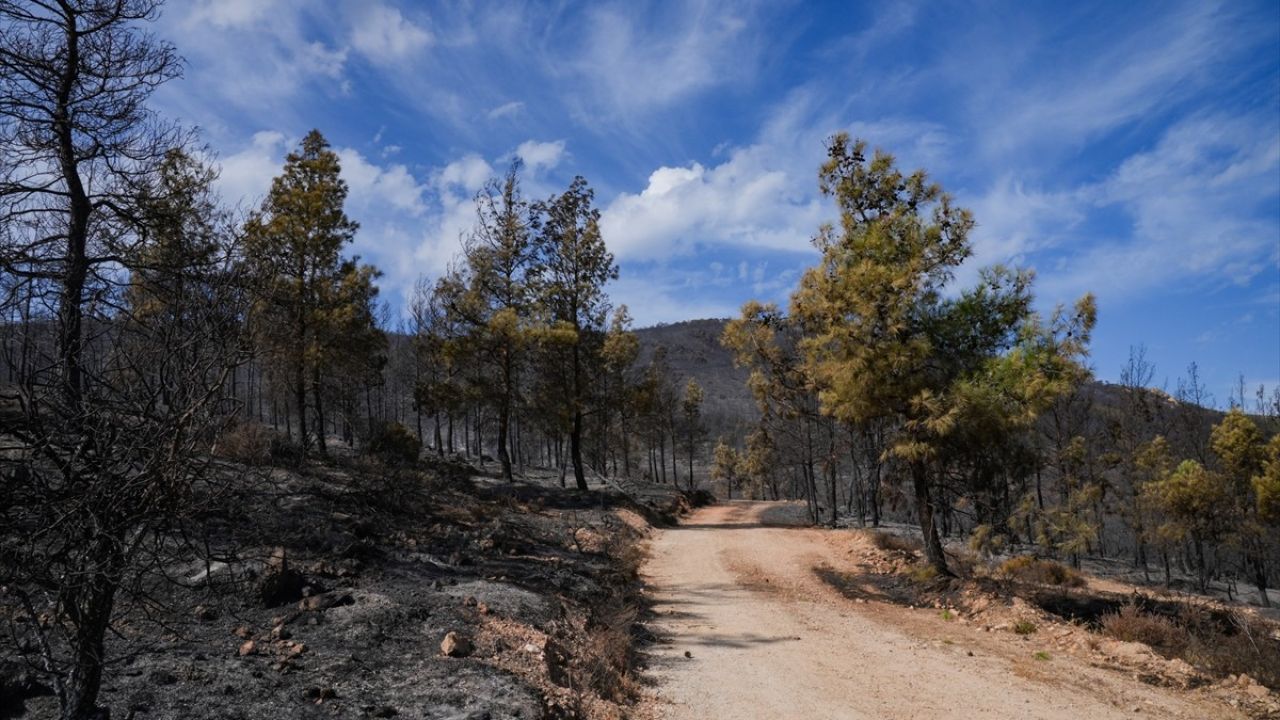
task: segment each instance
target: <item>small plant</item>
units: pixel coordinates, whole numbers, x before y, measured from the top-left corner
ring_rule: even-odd
[[[940,614],[941,619],[945,621],[953,621],[956,616],[948,609],[943,609]]]
[[[939,572],[934,566],[925,564],[913,567],[909,573],[909,578],[914,582],[920,584],[927,584],[938,578]]]
[[[1021,620],[1014,624],[1012,629],[1016,634],[1025,636],[1037,632],[1037,627],[1035,623],[1028,620]]]
[[[1040,661],[1047,661],[1051,659],[1051,657],[1049,653],[1045,651],[1037,651],[1033,656],[1035,660]]]

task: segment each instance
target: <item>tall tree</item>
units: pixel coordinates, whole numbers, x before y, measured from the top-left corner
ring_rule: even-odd
[[[25,280],[33,291],[51,296],[49,304],[57,309],[58,368],[61,390],[70,404],[79,404],[84,392],[85,307],[102,288],[103,274],[95,270],[119,261],[129,239],[137,181],[162,160],[166,151],[183,143],[181,132],[158,121],[145,102],[156,87],[181,73],[181,61],[173,47],[139,30],[138,23],[155,19],[159,0],[89,0],[81,2],[32,3],[0,1],[0,146],[4,159],[0,169],[0,224],[8,229],[1,256],[6,272]]]
[[[565,192],[539,204],[541,227],[537,238],[539,263],[535,271],[534,280],[549,320],[564,330],[568,370],[565,398],[570,418],[570,454],[577,488],[587,490],[582,450],[583,446],[584,417],[591,405],[594,374],[598,374],[605,326],[610,308],[604,285],[617,277],[617,268],[600,232],[599,211],[592,206],[594,194],[583,177],[576,177]]]
[[[498,420],[497,454],[504,478],[510,481],[513,476],[509,444],[512,416],[518,397],[522,352],[529,335],[531,292],[528,275],[532,259],[530,206],[521,196],[518,179],[519,163],[513,163],[502,181],[492,181],[476,196],[477,222],[466,244],[465,253],[466,268],[459,293],[447,294],[446,307],[470,329],[478,363],[492,367],[478,391],[493,408]]]
[[[309,448],[307,394],[311,391],[317,445],[321,456],[326,455],[323,377],[332,355],[331,344],[352,329],[348,320],[363,314],[352,306],[373,296],[372,280],[377,273],[353,260],[344,260],[341,253],[359,227],[343,210],[349,187],[341,178],[338,157],[318,130],[312,130],[286,159],[282,174],[274,179],[263,205],[246,223],[246,244],[253,272],[263,288],[256,325],[259,342],[276,368],[283,370],[294,396],[301,443]]]
[[[694,473],[694,457],[702,436],[705,430],[702,424],[701,411],[704,393],[700,385],[692,378],[688,378],[681,401],[681,416],[684,441],[688,467],[688,484],[690,492],[696,488]]]

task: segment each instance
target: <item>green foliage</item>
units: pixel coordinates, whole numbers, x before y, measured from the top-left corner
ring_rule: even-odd
[[[711,474],[713,478],[720,481],[726,489],[729,498],[733,498],[733,490],[739,483],[742,463],[740,455],[736,449],[721,438],[715,447],[713,453],[713,463]]]
[[[311,391],[323,453],[323,397],[353,392],[352,376],[368,382],[385,364],[385,338],[374,319],[377,270],[341,254],[359,227],[343,211],[348,189],[341,177],[338,157],[318,130],[306,135],[298,149],[288,154],[282,174],[276,177],[262,207],[251,215],[244,229],[249,273],[258,286],[258,302],[253,315],[255,335],[275,376],[286,381],[293,390],[304,449],[309,441],[306,431],[307,391]],[[338,372],[348,376],[339,382],[332,381]]]
[[[833,138],[819,175],[821,190],[835,200],[842,216],[839,228],[824,226],[814,240],[822,259],[804,275],[792,300],[792,313],[803,333],[799,343],[806,386],[816,388],[822,412],[854,426],[887,417],[897,428],[888,439],[888,453],[910,466],[929,559],[943,572],[946,564],[931,519],[931,486],[943,476],[961,475],[978,506],[980,522],[1003,524],[1012,508],[1003,507],[1002,481],[1007,474],[1024,473],[1035,462],[1026,432],[1038,414],[1087,375],[1081,363],[1097,315],[1092,296],[1081,299],[1071,313],[1060,309],[1046,323],[1031,311],[1031,273],[996,266],[981,271],[979,284],[950,297],[942,292],[969,253],[973,215],[957,206],[921,171],[904,176],[889,155],[878,151],[868,158],[865,144],[841,134]],[[764,347],[770,328],[757,322],[755,329],[741,324],[725,331],[737,347]]]
[[[1256,500],[1256,512],[1262,522],[1275,526],[1280,526],[1280,433],[1272,437],[1266,448],[1266,455],[1262,472],[1251,480]]]

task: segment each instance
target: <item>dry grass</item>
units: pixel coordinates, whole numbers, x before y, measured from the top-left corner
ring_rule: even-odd
[[[1187,629],[1165,616],[1144,612],[1135,605],[1129,604],[1121,608],[1119,612],[1102,616],[1099,621],[1102,633],[1117,640],[1142,643],[1152,647],[1176,651],[1184,647],[1190,638]]]
[[[1078,572],[1057,562],[1028,555],[1022,555],[1005,560],[998,568],[996,573],[1016,580],[1065,587],[1081,587],[1085,585],[1085,580]]]
[[[1036,624],[1034,622],[1027,620],[1020,620],[1014,624],[1012,628],[1015,633],[1019,635],[1028,635],[1036,633],[1038,629]]]
[[[1135,605],[1130,604],[1100,619],[1101,633],[1116,639],[1144,643],[1166,656],[1180,658],[1205,673],[1215,677],[1248,674],[1261,684],[1280,691],[1280,642],[1272,635],[1273,631],[1262,621],[1231,612],[1224,617],[1198,606],[1187,605],[1176,618],[1144,611]]]

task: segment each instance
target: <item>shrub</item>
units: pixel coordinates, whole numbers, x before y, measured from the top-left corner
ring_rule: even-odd
[[[1106,635],[1122,641],[1137,642],[1168,650],[1175,650],[1185,646],[1189,638],[1186,629],[1167,617],[1142,611],[1136,604],[1126,604],[1118,612],[1105,614],[1099,620],[1102,632]]]
[[[302,464],[305,458],[304,447],[286,434],[272,431],[270,439],[270,448],[269,452],[272,464],[294,467]]]
[[[1002,563],[997,570],[998,574],[1021,581],[1068,587],[1082,587],[1085,583],[1084,578],[1076,571],[1052,560],[1040,559],[1028,554],[1011,558]]]
[[[238,422],[229,426],[219,434],[213,450],[215,456],[248,465],[266,465],[272,460],[271,450],[274,431],[259,423],[247,422]]]
[[[920,539],[883,531],[871,533],[871,540],[874,546],[881,550],[894,551],[910,554],[921,550],[923,546]]]
[[[1042,661],[1047,661],[1051,659],[1051,657],[1049,653],[1045,651],[1037,651],[1033,656],[1035,660]]]
[[[1013,625],[1013,631],[1019,635],[1029,635],[1037,632],[1037,626],[1035,623],[1028,620],[1020,620]]]
[[[389,464],[407,464],[415,462],[419,456],[421,448],[421,442],[409,428],[398,422],[381,422],[372,427],[364,448],[366,454],[373,456]]]

